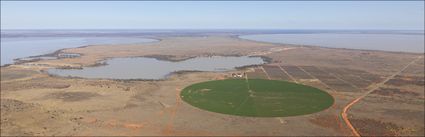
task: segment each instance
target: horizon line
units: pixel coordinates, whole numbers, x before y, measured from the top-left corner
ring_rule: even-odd
[[[425,31],[425,29],[381,29],[375,28],[377,29],[360,29],[362,28],[356,29],[323,29],[303,28],[299,28],[301,29],[296,28],[292,29],[278,28],[62,28],[36,28],[14,28],[12,29],[0,29],[1,31],[6,30],[386,30],[390,31],[391,30],[395,31],[400,30],[410,30]]]

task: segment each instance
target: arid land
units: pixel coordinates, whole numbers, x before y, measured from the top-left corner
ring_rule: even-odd
[[[65,58],[54,60],[42,60],[1,67],[1,135],[73,135],[77,136],[102,135],[161,135],[229,135],[233,136],[252,135],[325,136],[342,136],[363,135],[367,136],[398,135],[424,136],[424,54],[360,50],[339,49],[255,42],[228,36],[219,36],[185,37],[169,36],[155,37],[161,41],[151,43],[120,45],[91,45],[85,47],[61,50],[60,52],[82,54],[77,58]],[[334,105],[329,109],[313,114],[292,117],[260,118],[225,115],[198,109],[182,101],[179,96],[181,89],[194,83],[212,80],[229,78],[232,72],[247,72],[248,78],[286,80],[319,88],[331,94],[335,100]],[[87,79],[51,76],[45,72],[46,69],[58,67],[77,68],[96,65],[102,60],[119,57],[153,57],[164,60],[177,61],[200,56],[260,56],[270,59],[270,63],[260,66],[245,67],[231,72],[190,72],[172,74],[170,78],[156,81],[140,80]]]

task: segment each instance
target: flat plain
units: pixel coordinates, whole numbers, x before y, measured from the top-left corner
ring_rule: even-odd
[[[162,136],[173,135],[227,135],[232,136],[253,135],[324,136],[351,136],[356,132],[361,135],[401,135],[424,136],[424,54],[412,53],[341,49],[264,43],[240,39],[230,36],[213,36],[157,36],[158,42],[139,44],[115,45],[96,45],[62,50],[61,52],[82,54],[77,58],[63,58],[55,60],[42,60],[1,67],[1,135],[54,135],[61,136],[76,135],[80,136],[125,135],[158,135]],[[246,73],[249,79],[266,79],[288,81],[313,87],[326,92],[334,98],[332,106],[320,112],[298,116],[282,117],[252,117],[229,115],[202,110],[183,101],[181,97],[181,91],[192,84],[214,80],[231,79],[231,73]],[[176,73],[164,80],[127,80],[71,78],[52,76],[46,73],[46,69],[57,67],[73,67],[94,66],[104,59],[119,57],[137,57],[146,56],[175,61],[201,56],[214,56],[260,56],[270,59],[269,63],[258,66],[250,66],[226,72],[194,72]]]

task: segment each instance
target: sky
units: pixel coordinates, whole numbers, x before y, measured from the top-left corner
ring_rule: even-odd
[[[31,1],[1,1],[1,29],[378,29],[401,30],[424,30],[424,1],[356,1],[270,1],[266,2],[254,1],[162,1],[153,2],[147,1]]]

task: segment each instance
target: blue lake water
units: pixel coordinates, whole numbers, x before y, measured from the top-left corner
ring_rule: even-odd
[[[111,44],[127,44],[153,42],[158,41],[154,39],[141,38],[133,37],[1,37],[1,65],[12,64],[14,59],[23,58],[33,56],[41,55],[51,53],[61,49],[68,48],[72,48],[84,46],[88,45]]]
[[[48,73],[61,76],[67,76],[87,78],[119,79],[161,79],[165,78],[170,74],[177,71],[226,71],[235,69],[235,67],[239,67],[248,65],[252,65],[261,64],[265,63],[262,58],[258,57],[249,57],[245,56],[239,57],[232,57],[215,56],[211,57],[199,57],[177,62],[174,62],[159,60],[152,58],[146,58],[142,57],[138,58],[117,58],[111,59],[106,61],[107,65],[92,67],[86,67],[82,69],[49,69]]]
[[[366,34],[358,33],[360,34],[338,33],[340,34],[332,33],[315,33],[313,34],[269,34],[247,35],[240,36],[240,38],[245,39],[263,42],[279,43],[284,44],[308,45],[313,46],[318,46],[336,48],[358,49],[373,50],[394,51],[422,53],[424,52],[424,33],[412,34]]]

